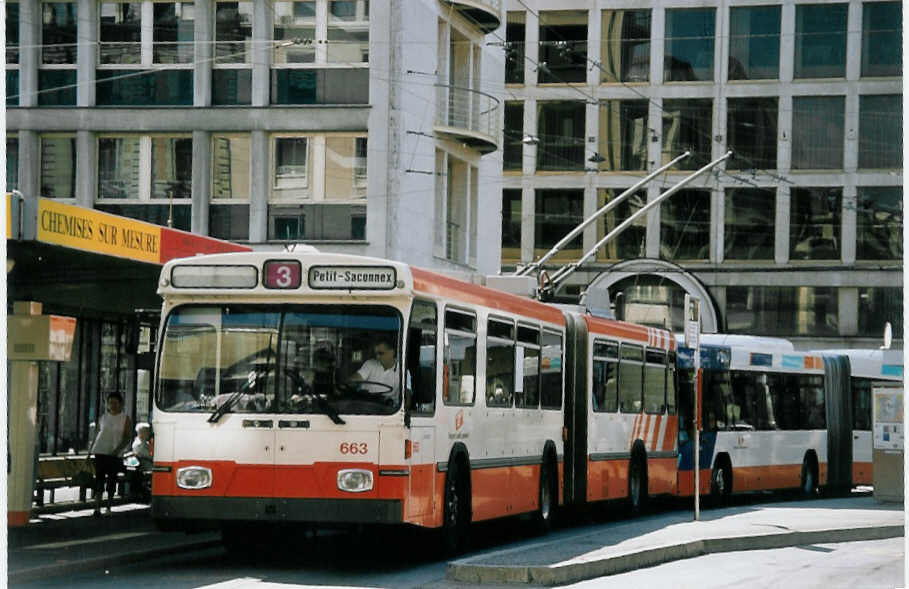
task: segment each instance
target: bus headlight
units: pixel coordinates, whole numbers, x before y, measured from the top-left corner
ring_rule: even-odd
[[[189,466],[177,470],[176,477],[176,482],[179,488],[194,490],[202,489],[210,487],[212,483],[212,473],[210,468],[198,466]]]
[[[356,493],[369,491],[373,489],[373,476],[371,471],[360,469],[348,469],[339,471],[337,477],[337,485],[339,490],[343,491]]]

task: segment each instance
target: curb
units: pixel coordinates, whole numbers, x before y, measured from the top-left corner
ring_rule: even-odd
[[[115,565],[128,564],[171,554],[189,551],[206,549],[221,545],[220,539],[209,539],[205,540],[192,541],[164,547],[142,550],[136,550],[119,554],[69,562],[65,562],[8,572],[7,580],[8,584],[27,582],[108,567]]]
[[[834,543],[885,539],[904,536],[904,529],[902,525],[883,526],[788,532],[754,536],[738,536],[700,539],[694,541],[667,545],[585,562],[545,566],[529,565],[485,565],[454,562],[448,565],[446,576],[451,581],[476,584],[515,583],[552,586],[573,583],[594,578],[627,572],[664,563],[716,553],[780,548],[820,543]]]

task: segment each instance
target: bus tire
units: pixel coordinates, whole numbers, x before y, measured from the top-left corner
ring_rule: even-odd
[[[557,502],[558,502],[557,477],[551,460],[546,459],[541,467],[539,489],[539,505],[538,510],[535,516],[537,532],[543,535],[547,533],[551,530],[556,516]]]
[[[467,473],[461,474],[462,467],[457,459],[449,462],[448,469],[445,480],[442,536],[441,541],[443,553],[447,556],[455,556],[464,548],[470,519],[470,505],[467,487],[465,480]]]
[[[732,479],[731,466],[725,461],[716,461],[711,474],[711,483],[710,487],[711,501],[712,505],[716,507],[729,505],[732,488]]]
[[[818,485],[817,466],[816,461],[812,454],[806,454],[802,464],[801,475],[800,494],[802,499],[811,499],[816,497],[818,492]]]
[[[639,453],[634,453],[629,466],[629,487],[628,500],[630,509],[633,514],[639,514],[646,510],[648,502],[648,486],[646,464],[646,459]]]

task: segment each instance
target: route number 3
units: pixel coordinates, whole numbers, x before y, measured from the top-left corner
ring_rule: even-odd
[[[302,274],[301,266],[299,262],[292,260],[270,260],[265,263],[264,273],[265,275],[264,284],[266,288],[277,289],[295,289],[300,287]]]
[[[344,442],[340,444],[339,449],[340,453],[344,455],[351,455],[368,454],[368,444],[364,442],[356,443],[358,442]]]

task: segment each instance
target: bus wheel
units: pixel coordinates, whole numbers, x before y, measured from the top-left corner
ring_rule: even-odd
[[[801,473],[801,484],[800,491],[803,499],[815,498],[818,490],[817,473],[817,468],[810,456],[806,455],[803,461]]]
[[[469,519],[469,505],[464,477],[460,472],[461,469],[458,462],[452,460],[449,465],[444,488],[444,507],[442,537],[442,549],[445,555],[450,556],[457,555],[464,545]]]
[[[552,527],[554,520],[558,493],[555,483],[556,479],[551,462],[545,461],[541,469],[539,495],[539,507],[536,517],[537,530],[541,534],[547,534]]]
[[[731,470],[724,464],[715,464],[711,476],[711,498],[714,506],[723,506],[728,505],[732,489]]]
[[[644,511],[646,507],[648,495],[647,484],[647,477],[643,459],[639,455],[632,458],[629,469],[629,500],[631,511],[636,514]]]

